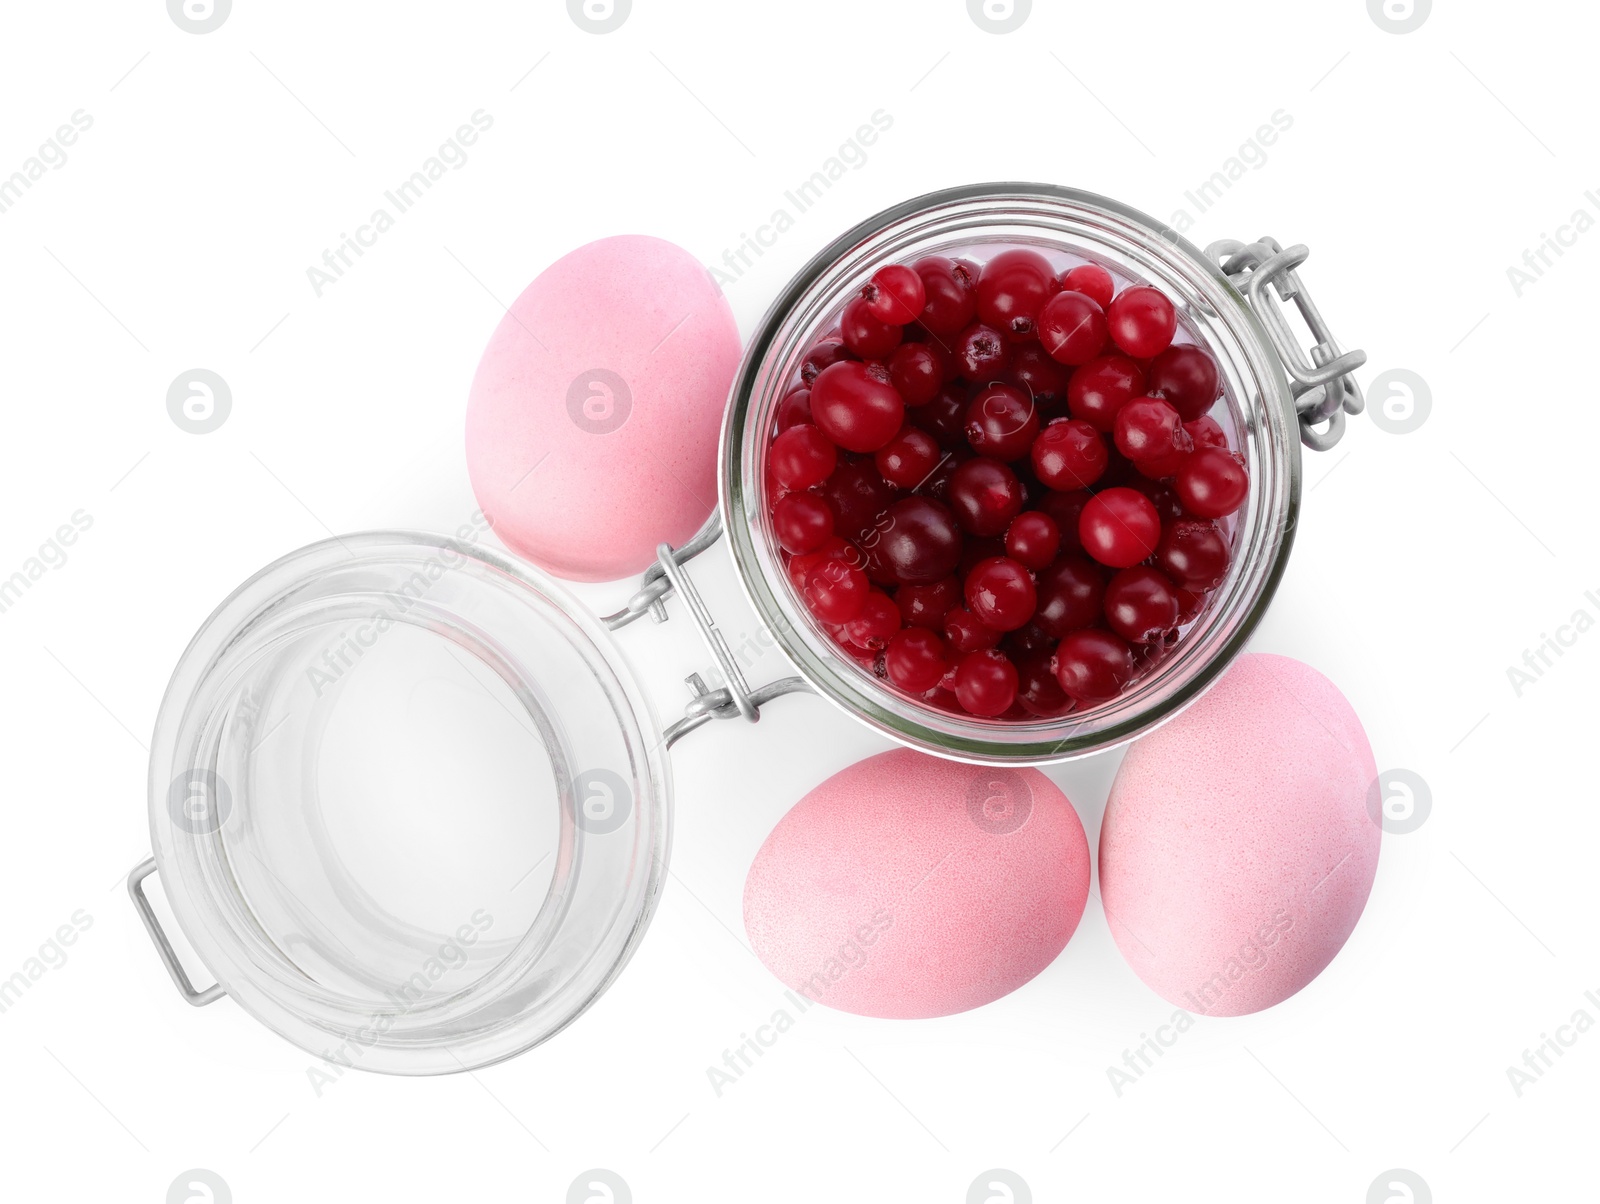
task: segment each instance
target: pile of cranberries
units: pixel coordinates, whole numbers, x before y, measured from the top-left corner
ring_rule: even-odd
[[[881,678],[929,705],[988,718],[1050,718],[1113,699],[1162,658],[1226,574],[1231,556],[1227,520],[1247,498],[1248,474],[1211,411],[1221,392],[1217,365],[1200,346],[1174,343],[1176,312],[1169,298],[1151,286],[1117,287],[1105,268],[1084,263],[1059,273],[1039,251],[1017,247],[986,260],[936,257],[881,268],[804,358],[798,383],[777,408],[767,462],[766,497],[789,577],[805,604],[841,647]]]

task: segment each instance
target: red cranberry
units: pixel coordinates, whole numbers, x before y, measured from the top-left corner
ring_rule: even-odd
[[[841,338],[847,349],[859,358],[871,360],[884,360],[901,343],[901,327],[883,321],[873,313],[866,298],[857,296],[846,304],[841,314],[840,323]]]
[[[1087,422],[1077,419],[1057,419],[1040,431],[1031,448],[1031,463],[1041,482],[1053,490],[1071,490],[1087,488],[1099,479],[1107,466],[1107,449],[1099,433]]]
[[[1161,639],[1178,626],[1179,604],[1173,583],[1157,569],[1141,565],[1124,569],[1114,575],[1104,592],[1104,610],[1107,622],[1113,631],[1134,643],[1147,643]]]
[[[891,383],[909,408],[926,404],[936,396],[945,378],[945,366],[942,356],[930,343],[904,343],[895,349],[888,361]]]
[[[927,301],[922,279],[912,268],[902,265],[888,265],[875,272],[863,294],[869,311],[883,323],[902,326],[919,318]]]
[[[1093,299],[1103,310],[1111,304],[1114,294],[1114,280],[1106,269],[1097,265],[1085,264],[1073,268],[1063,275],[1061,283],[1063,289],[1082,293]]]
[[[889,641],[884,653],[884,661],[887,677],[893,684],[910,693],[921,694],[936,687],[950,668],[950,650],[939,634],[922,627],[911,627],[898,632]]]
[[[959,465],[950,476],[949,502],[962,529],[974,535],[985,536],[1000,536],[1023,507],[1024,496],[1020,481],[1008,466],[998,460],[980,456]]]
[[[1184,505],[1193,514],[1202,518],[1219,518],[1237,511],[1248,493],[1248,477],[1243,466],[1232,452],[1203,447],[1188,457],[1177,475],[1176,490]]]
[[[1135,397],[1143,394],[1145,386],[1145,373],[1133,359],[1116,353],[1092,360],[1075,371],[1068,385],[1067,398],[1069,410],[1073,417],[1087,421],[1103,434],[1113,431],[1115,416],[1122,406]]]
[[[1008,633],[1003,637],[1000,647],[1016,662],[1019,657],[1052,652],[1058,641],[1035,622],[1030,621],[1021,627]]]
[[[769,466],[773,476],[785,489],[800,491],[822,483],[834,470],[837,459],[837,449],[815,425],[799,424],[780,433],[769,448]]]
[[[967,446],[958,449],[944,452],[942,460],[916,491],[917,493],[948,503],[950,481],[956,469],[963,463],[972,458],[973,454]]]
[[[913,420],[937,439],[941,446],[949,450],[968,449],[965,431],[965,417],[968,404],[966,390],[958,384],[947,384],[941,388],[932,401],[921,407],[915,412]]]
[[[803,383],[809,386],[823,369],[837,362],[849,359],[849,354],[839,338],[827,338],[815,344],[802,360],[801,369],[801,376]]]
[[[1166,457],[1176,452],[1187,452],[1193,443],[1183,427],[1177,410],[1167,401],[1149,396],[1131,400],[1118,411],[1114,425],[1115,442],[1118,450],[1135,462]]]
[[[859,566],[862,558],[858,549],[839,536],[829,538],[816,552],[793,556],[788,562],[787,571],[796,591],[802,593],[811,572],[830,559],[842,560]]]
[[[1014,349],[1010,364],[1005,375],[1005,382],[1015,387],[1032,400],[1036,408],[1044,412],[1057,411],[1065,408],[1067,391],[1071,370],[1051,357],[1038,344],[1027,344]]]
[[[803,593],[807,606],[823,623],[844,624],[857,617],[865,607],[870,588],[866,574],[859,568],[842,560],[827,558],[806,575]]]
[[[1155,479],[1139,478],[1130,483],[1129,487],[1137,490],[1149,499],[1155,507],[1158,516],[1164,524],[1184,515],[1184,510],[1176,491],[1168,484]]]
[[[894,488],[881,476],[872,460],[852,458],[841,463],[823,484],[820,492],[833,510],[836,532],[849,540],[858,541],[874,530],[877,518],[898,496]]]
[[[976,312],[976,297],[970,275],[949,258],[931,256],[918,261],[913,268],[924,284],[925,302],[920,318],[921,324],[935,335],[948,338],[972,322]]]
[[[1195,421],[1207,413],[1221,392],[1217,365],[1211,356],[1199,347],[1191,345],[1175,345],[1167,348],[1153,359],[1147,373],[1147,390],[1151,395],[1164,397],[1171,402],[1185,423]]]
[[[1000,253],[983,266],[977,285],[977,311],[981,322],[1002,332],[1011,340],[1024,340],[1033,337],[1039,316],[1055,287],[1054,274],[1047,260],[1034,250],[1014,249]]]
[[[1133,462],[1138,476],[1125,482],[1131,487],[1139,488],[1141,484],[1152,482],[1163,482],[1175,476],[1189,456],[1190,452],[1187,433],[1183,435],[1184,447],[1161,456],[1143,459]]]
[[[860,614],[844,624],[844,637],[852,646],[869,651],[881,651],[900,628],[900,612],[892,599],[880,589],[870,589]]]
[[[1157,289],[1147,286],[1135,286],[1127,289],[1113,299],[1107,311],[1111,339],[1124,353],[1139,359],[1150,359],[1168,347],[1176,330],[1176,315],[1171,301]]]
[[[1016,700],[1027,713],[1038,718],[1055,718],[1070,712],[1075,704],[1062,689],[1052,668],[1050,654],[1033,654],[1015,660],[1018,677],[1018,687]]]
[[[955,577],[947,577],[931,583],[903,585],[895,595],[904,626],[943,630],[945,616],[961,602],[961,586]]]
[[[1027,569],[1019,563],[1003,555],[981,561],[965,579],[964,595],[968,607],[977,618],[987,626],[1003,632],[1012,631],[1023,626],[1033,615],[1036,603],[1035,585]]]
[[[874,462],[877,469],[888,482],[902,489],[913,490],[924,482],[943,457],[943,453],[934,437],[922,429],[906,426],[891,441],[874,454]]]
[[[1010,708],[1015,699],[1018,685],[1017,670],[1003,653],[991,649],[967,653],[958,664],[955,672],[954,691],[963,709],[978,717],[997,717]]]
[[[1203,592],[1197,592],[1179,587],[1174,590],[1179,606],[1179,611],[1177,621],[1178,625],[1184,625],[1194,620],[1204,608],[1207,595]]]
[[[1059,638],[1074,630],[1088,626],[1099,619],[1104,592],[1104,578],[1098,566],[1081,554],[1067,554],[1039,573],[1036,584],[1037,606],[1034,621],[1049,635]]]
[[[1185,424],[1185,428],[1190,434],[1195,448],[1215,448],[1221,450],[1230,450],[1227,438],[1219,423],[1208,414]]]
[[[987,626],[970,611],[958,606],[947,613],[944,624],[944,633],[954,648],[959,652],[965,653],[993,648],[999,643],[1001,632]]]
[[[1190,591],[1207,591],[1219,585],[1228,571],[1229,551],[1225,537],[1214,522],[1202,519],[1180,519],[1170,524],[1160,539],[1155,558],[1157,564],[1176,584]]]
[[[856,452],[872,452],[886,444],[899,430],[904,419],[904,405],[888,379],[888,372],[882,366],[846,361],[826,367],[811,384],[811,406],[816,425],[837,445]]]
[[[779,433],[796,425],[812,422],[809,389],[802,386],[791,390],[780,403],[777,410],[774,423],[775,431]]]
[[[1040,570],[1048,566],[1054,559],[1060,547],[1060,528],[1055,519],[1043,511],[1034,510],[1021,513],[1008,526],[1005,537],[1005,548],[1009,556],[1029,569]]]
[[[973,323],[964,328],[956,337],[952,349],[952,357],[957,374],[970,383],[983,384],[1001,379],[1009,364],[1010,348],[998,329],[979,323]]]
[[[1085,293],[1064,290],[1050,299],[1039,316],[1038,335],[1041,346],[1055,359],[1064,364],[1076,366],[1088,363],[1104,350],[1108,336],[1107,319],[1100,305]]]
[[[1039,429],[1039,417],[1029,399],[1014,387],[1004,384],[991,384],[978,391],[967,407],[965,428],[968,442],[980,454],[1006,461],[1014,460],[1026,455]]]
[[[1133,677],[1133,662],[1131,651],[1125,641],[1111,632],[1091,628],[1074,632],[1063,638],[1055,653],[1056,677],[1064,692],[1077,701],[1089,703],[1106,701],[1117,696]]]
[[[1099,562],[1117,568],[1129,567],[1151,555],[1161,537],[1160,521],[1150,500],[1135,490],[1124,487],[1113,487],[1094,495],[1085,506],[1079,521],[1079,535],[1084,549]]]
[[[772,512],[774,530],[780,544],[786,550],[796,555],[817,551],[834,533],[834,515],[827,503],[819,496],[809,493],[791,493],[779,499]]]
[[[1078,532],[1081,513],[1091,494],[1086,490],[1059,491],[1049,490],[1037,501],[1036,508],[1049,515],[1056,522],[1060,532],[1062,551],[1082,551]]]
[[[874,553],[885,564],[890,567],[899,581],[909,584],[936,582],[950,575],[959,564],[963,546],[961,533],[949,508],[929,498],[917,496],[898,500],[884,512]]]

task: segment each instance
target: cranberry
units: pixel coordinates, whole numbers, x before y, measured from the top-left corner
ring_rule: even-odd
[[[1085,264],[1073,268],[1062,276],[1061,285],[1063,289],[1077,292],[1090,296],[1103,310],[1111,304],[1115,288],[1113,278],[1106,269],[1097,265]]]
[[[1190,591],[1205,591],[1216,587],[1226,575],[1229,562],[1228,545],[1219,527],[1212,521],[1200,519],[1180,519],[1170,524],[1160,539],[1155,562],[1176,584]]]
[[[1057,638],[1096,622],[1100,615],[1104,591],[1104,578],[1098,566],[1081,554],[1067,554],[1039,573],[1036,584],[1037,606],[1034,620],[1048,634]]]
[[[862,569],[839,559],[827,558],[806,575],[803,593],[807,605],[818,619],[831,624],[844,624],[858,616],[865,607],[871,587]]]
[[[812,422],[809,389],[802,386],[791,390],[780,403],[775,416],[775,431],[780,433],[796,425]]]
[[[1031,450],[1031,463],[1041,482],[1052,489],[1067,490],[1087,488],[1099,479],[1107,466],[1107,449],[1099,433],[1087,422],[1077,419],[1058,419],[1045,427],[1034,441]]]
[[[895,349],[888,361],[891,383],[909,408],[926,404],[936,396],[945,379],[945,364],[941,355],[932,345],[924,343],[904,343]]]
[[[956,336],[952,349],[952,357],[957,374],[970,383],[984,384],[1001,378],[1009,364],[1011,349],[999,331],[982,323],[973,323],[966,327]]]
[[[1068,385],[1067,398],[1069,410],[1073,417],[1085,420],[1104,434],[1113,431],[1115,416],[1122,406],[1135,397],[1143,394],[1145,387],[1145,373],[1134,360],[1119,354],[1110,354],[1092,360],[1075,371]]]
[[[1062,689],[1051,666],[1051,656],[1047,654],[1035,654],[1015,659],[1018,676],[1017,701],[1026,712],[1038,718],[1055,718],[1070,712],[1075,704]]]
[[[924,308],[926,297],[923,281],[916,271],[904,265],[887,265],[874,273],[869,284],[863,291],[863,297],[870,312],[883,323],[901,326],[918,319]]]
[[[1124,569],[1117,573],[1106,587],[1104,598],[1104,610],[1107,622],[1113,631],[1132,642],[1141,644],[1159,640],[1178,625],[1179,603],[1173,583],[1157,569],[1141,565]]]
[[[925,302],[920,318],[921,324],[936,336],[947,337],[953,335],[971,322],[976,314],[976,298],[970,275],[953,261],[943,257],[932,256],[920,260],[912,267],[924,285]]]
[[[1014,349],[1010,364],[1005,375],[1005,380],[1031,398],[1037,408],[1042,411],[1061,410],[1065,405],[1071,370],[1048,355],[1043,348],[1035,344],[1027,344]]]
[[[987,626],[970,611],[957,606],[947,613],[944,624],[944,634],[958,652],[964,653],[993,648],[999,643],[1001,632]]]
[[[860,614],[844,624],[844,637],[852,646],[869,651],[881,651],[901,626],[900,612],[894,601],[880,589],[870,589]]]
[[[1147,375],[1147,389],[1151,395],[1164,397],[1174,405],[1185,423],[1195,421],[1207,413],[1221,392],[1217,365],[1211,356],[1199,347],[1191,345],[1175,345],[1167,348],[1152,360]]]
[[[922,627],[913,627],[899,631],[889,641],[884,653],[884,661],[887,677],[895,685],[908,692],[920,694],[936,687],[950,668],[950,650],[939,634]]]
[[[1014,560],[1035,571],[1045,568],[1054,560],[1061,543],[1060,527],[1054,518],[1042,511],[1034,510],[1019,514],[1008,527],[1005,536],[1006,553]]]
[[[1112,300],[1107,312],[1111,340],[1125,353],[1138,359],[1150,359],[1169,347],[1176,328],[1176,313],[1170,300],[1157,289],[1147,286],[1137,286],[1126,289]]]
[[[1025,249],[1014,249],[1000,253],[983,266],[977,285],[977,311],[980,322],[1003,332],[1008,339],[1025,340],[1033,337],[1040,314],[1056,285],[1054,274],[1047,260],[1037,252]]]
[[[834,513],[821,497],[810,493],[791,493],[779,499],[772,511],[773,526],[780,545],[790,553],[801,554],[816,551],[834,534]]]
[[[980,454],[1007,461],[1014,460],[1026,455],[1039,429],[1039,417],[1029,399],[1014,387],[1004,384],[990,384],[976,393],[967,408],[965,429],[968,442]]]
[[[861,359],[884,360],[901,342],[901,327],[883,321],[872,312],[866,297],[857,297],[846,303],[840,318],[841,339],[848,350]]]
[[[820,565],[831,559],[842,560],[860,566],[861,554],[853,545],[836,535],[828,539],[816,552],[793,556],[787,566],[788,575],[797,592],[803,593],[805,585],[811,573]]]
[[[1169,485],[1158,480],[1143,478],[1139,478],[1130,483],[1130,488],[1134,488],[1148,498],[1154,506],[1161,521],[1165,523],[1183,516],[1184,510],[1176,491]]]
[[[1108,336],[1107,319],[1100,305],[1086,294],[1074,291],[1064,291],[1051,298],[1042,311],[1038,323],[1038,335],[1041,346],[1060,363],[1076,366],[1085,364],[1102,353],[1106,345]]]
[[[1022,564],[1002,555],[984,560],[975,567],[965,580],[964,595],[968,607],[977,618],[987,626],[1002,632],[1012,631],[1023,626],[1033,616],[1036,603],[1035,587],[1029,572]]]
[[[837,459],[837,449],[815,425],[799,424],[780,433],[769,449],[769,466],[774,477],[784,488],[795,491],[805,490],[826,480],[834,470]]]
[[[1084,549],[1099,562],[1117,568],[1128,567],[1152,555],[1161,537],[1161,526],[1154,505],[1140,493],[1127,487],[1113,487],[1094,495],[1085,506],[1079,520],[1079,535]]]
[[[902,489],[913,490],[924,482],[944,456],[934,436],[919,428],[906,426],[891,441],[874,454],[874,462],[878,471],[888,482]]]
[[[981,717],[996,717],[1008,710],[1015,700],[1018,684],[1017,670],[1003,653],[991,649],[971,652],[962,657],[955,671],[954,692],[964,710]]]
[[[1063,638],[1054,656],[1058,682],[1066,694],[1080,702],[1099,702],[1115,698],[1133,677],[1133,658],[1126,642],[1111,632],[1091,628],[1074,632]]]
[[[852,458],[841,462],[822,486],[820,492],[833,510],[836,531],[849,540],[858,541],[874,530],[877,518],[898,496],[897,491],[881,476],[872,460]]]
[[[974,457],[969,447],[963,446],[952,451],[945,451],[941,461],[916,491],[917,493],[948,503],[950,481],[959,465]]]
[[[1219,518],[1237,511],[1248,493],[1248,477],[1243,466],[1232,452],[1204,447],[1188,457],[1177,475],[1176,490],[1184,505],[1193,514],[1202,518]]]
[[[881,366],[845,361],[826,367],[811,384],[811,407],[817,427],[838,445],[852,451],[871,452],[883,446],[898,432],[904,419],[904,404],[889,381],[887,370]]]
[[[822,370],[831,365],[849,358],[849,354],[841,341],[837,338],[830,338],[819,341],[803,358],[801,366],[801,379],[809,387]]]
[[[995,536],[1002,534],[1011,521],[1022,510],[1024,498],[1021,483],[1009,467],[998,460],[981,456],[960,464],[950,476],[949,501],[959,523],[964,530],[974,535]]]
[[[1191,622],[1198,616],[1204,607],[1207,595],[1203,592],[1197,592],[1179,587],[1174,590],[1179,606],[1177,622],[1180,626]]]
[[[1050,490],[1037,501],[1037,508],[1056,521],[1060,534],[1062,551],[1081,551],[1081,543],[1078,533],[1080,516],[1091,495],[1087,490],[1058,491]]]
[[[1185,424],[1185,429],[1190,433],[1194,448],[1214,448],[1227,451],[1229,447],[1226,435],[1218,422],[1208,414]]]
[[[937,501],[918,496],[901,499],[884,510],[874,554],[893,571],[899,581],[909,584],[936,582],[950,575],[959,564],[963,546],[961,533],[949,508]]]
[[[1144,483],[1165,481],[1175,476],[1189,456],[1188,435],[1184,434],[1185,447],[1181,450],[1175,450],[1162,456],[1143,459],[1133,462],[1138,476],[1125,482],[1131,487],[1138,488]]]
[[[999,647],[1015,660],[1020,657],[1052,652],[1058,641],[1035,622],[1030,621],[1021,627],[1009,632],[1003,638]]]
[[[904,626],[943,630],[945,616],[961,602],[961,586],[955,577],[946,577],[932,583],[903,585],[895,595]]]
[[[946,384],[936,395],[933,400],[915,411],[914,421],[937,439],[941,446],[949,450],[964,449],[968,447],[965,431],[965,418],[967,406],[967,396],[964,388],[955,384]]]
[[[1183,427],[1177,410],[1166,400],[1147,396],[1131,400],[1118,411],[1114,425],[1115,442],[1118,450],[1135,462],[1166,457],[1176,452],[1187,452],[1193,442]]]

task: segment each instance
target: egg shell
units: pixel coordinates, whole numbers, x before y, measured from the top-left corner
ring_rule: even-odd
[[[878,754],[839,772],[813,789],[780,821],[757,855],[746,880],[744,918],[753,948],[776,977],[797,993],[841,1011],[882,1018],[927,1018],[960,1012],[997,1000],[1030,980],[1053,961],[1071,937],[1083,912],[1091,873],[1087,841],[1076,811],[1058,788],[1038,770],[975,767],[904,749]]]
[[[659,238],[632,235],[607,238],[576,249],[543,271],[514,302],[490,339],[471,387],[466,424],[467,463],[473,489],[494,530],[512,551],[558,576],[577,581],[606,581],[642,572],[655,558],[658,543],[682,544],[699,529],[717,502],[716,451],[721,420],[741,349],[738,331],[728,304],[702,265],[682,249]]]
[[[1164,999],[1195,1014],[1234,1017],[1273,1006],[1306,987],[1339,952],[1362,913],[1376,872],[1382,830],[1368,813],[1368,793],[1378,773],[1360,720],[1335,686],[1308,665],[1277,655],[1245,655],[1199,702],[1130,748],[1115,779],[1102,826],[1099,853],[1102,901],[1117,945],[1136,974]]]

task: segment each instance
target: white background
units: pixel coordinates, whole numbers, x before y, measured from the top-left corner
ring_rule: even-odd
[[[20,567],[80,508],[94,525],[0,620],[6,789],[0,976],[11,974],[79,908],[93,926],[0,1020],[5,1199],[159,1202],[186,1167],[215,1171],[239,1201],[562,1200],[580,1170],[612,1168],[640,1200],[962,1200],[981,1170],[1012,1169],[1040,1200],[1363,1201],[1380,1171],[1410,1168],[1440,1201],[1594,1199],[1600,1034],[1590,1033],[1519,1099],[1505,1072],[1600,989],[1595,910],[1594,686],[1600,635],[1587,634],[1519,698],[1506,669],[1581,607],[1595,616],[1593,292],[1600,233],[1586,232],[1519,298],[1505,271],[1580,208],[1600,212],[1593,120],[1594,10],[1578,3],[1440,4],[1415,33],[1386,33],[1360,1],[1037,5],[1016,33],[982,31],[959,0],[773,5],[639,1],[616,33],[586,33],[554,0],[416,4],[241,0],[215,33],[182,32],[157,1],[9,5],[0,42],[0,176],[18,168],[78,109],[94,118],[67,158],[0,216],[0,577]],[[1196,241],[1267,234],[1314,248],[1304,274],[1344,342],[1427,381],[1434,408],[1418,431],[1398,436],[1357,418],[1337,451],[1308,458],[1304,520],[1287,578],[1254,647],[1303,658],[1336,680],[1366,724],[1380,768],[1410,768],[1430,785],[1433,811],[1416,833],[1386,837],[1371,903],[1347,947],[1313,986],[1266,1014],[1202,1022],[1120,1099],[1105,1071],[1171,1010],[1126,969],[1093,898],[1076,937],[1050,969],[1007,999],[947,1020],[892,1024],[815,1009],[721,1099],[705,1071],[780,1003],[780,989],[744,944],[740,900],[745,871],[770,827],[809,786],[886,744],[815,699],[783,700],[755,728],[719,723],[674,751],[678,814],[673,876],[643,951],[600,1003],[554,1042],[489,1071],[423,1081],[350,1073],[317,1097],[306,1056],[224,1001],[198,1012],[179,1001],[129,906],[120,877],[146,853],[145,746],[171,665],[213,604],[269,559],[328,534],[382,525],[453,529],[473,507],[461,455],[466,386],[502,306],[555,257],[597,236],[650,232],[716,261],[880,108],[893,129],[727,293],[746,333],[786,278],[827,239],[882,207],[940,185],[1018,177],[1086,187],[1167,219],[1189,209]],[[470,157],[319,300],[304,272],[478,108],[495,118]],[[623,637],[665,713],[705,657],[691,628],[674,622]],[[198,437],[168,419],[166,387],[193,366],[220,372],[234,394],[227,423]],[[1184,199],[1281,108],[1293,127],[1206,213]],[[1054,769],[1095,842],[1115,755]],[[695,567],[727,628],[756,630],[720,551]],[[581,592],[608,610],[629,592],[622,583]],[[784,671],[770,653],[752,679]]]

